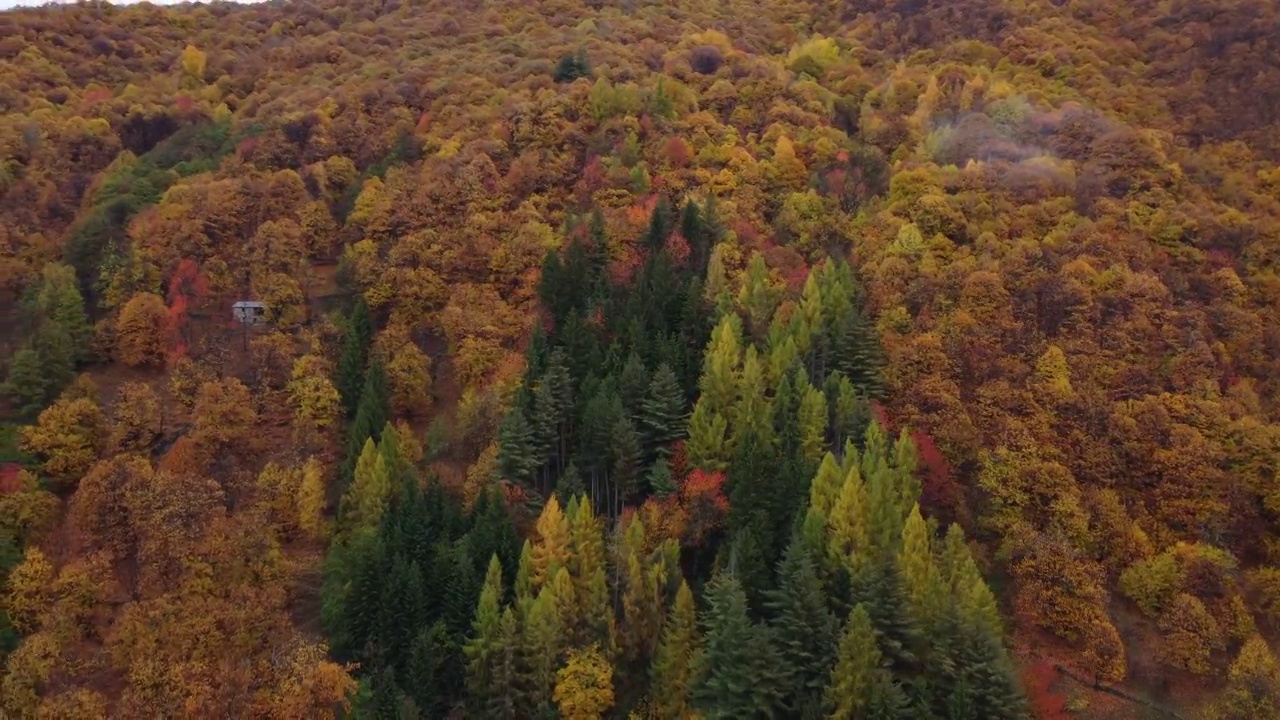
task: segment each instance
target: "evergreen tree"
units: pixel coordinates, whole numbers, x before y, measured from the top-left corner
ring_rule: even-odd
[[[559,569],[569,565],[573,549],[573,541],[570,521],[560,504],[557,495],[551,494],[544,506],[535,525],[536,541],[532,547],[531,562],[531,581],[533,590],[541,589],[554,578]]]
[[[335,383],[339,391],[346,414],[350,416],[355,414],[360,403],[361,393],[366,381],[366,366],[368,353],[372,338],[372,322],[368,308],[363,299],[359,298],[348,319],[348,324],[339,361]]]
[[[653,710],[659,718],[684,718],[691,716],[690,693],[698,660],[698,639],[693,595],[687,583],[682,579],[666,621],[652,667],[650,701]]]
[[[831,719],[848,720],[904,718],[909,717],[906,697],[894,681],[890,672],[884,667],[871,617],[860,603],[853,608],[839,643],[837,661],[832,673],[827,699],[832,708]]]
[[[574,620],[574,636],[580,646],[595,643],[608,647],[612,617],[611,601],[606,580],[606,563],[602,525],[585,495],[571,523],[572,552],[569,563],[575,583],[575,592],[580,610],[580,617]]]
[[[796,419],[800,434],[801,447],[805,460],[815,466],[819,463],[826,448],[827,434],[828,409],[826,396],[819,390],[806,384]]]
[[[653,494],[660,497],[670,496],[678,490],[672,478],[670,466],[665,458],[660,456],[650,468],[646,475],[646,483]]]
[[[561,496],[570,497],[574,497],[585,493],[586,488],[584,487],[582,476],[575,463],[570,462],[558,479],[555,488],[555,492]],[[586,502],[592,502],[589,498]]]
[[[428,717],[444,717],[452,707],[452,699],[464,681],[457,659],[459,648],[443,622],[437,622],[417,633],[410,648],[406,674],[402,686],[407,689],[415,705]]]
[[[704,399],[700,399],[695,406],[689,422],[689,435],[685,446],[690,466],[710,471],[722,471],[727,468],[730,455],[727,435],[728,425],[725,415],[711,408],[712,404]]]
[[[530,607],[523,631],[523,643],[526,649],[525,678],[521,684],[526,694],[523,702],[537,714],[544,714],[550,705],[556,675],[564,645],[563,629],[554,584],[548,583],[542,587]]]
[[[729,315],[722,320],[715,330],[705,355],[703,375],[700,382],[701,396],[699,404],[706,402],[710,410],[720,413],[727,413],[732,410],[739,395],[738,386],[741,371],[742,357],[739,322],[735,316]]]
[[[93,332],[85,307],[84,299],[73,268],[67,265],[48,263],[42,269],[40,281],[36,287],[34,304],[41,328],[52,326],[60,329],[68,339],[67,361],[72,367],[88,358]]]
[[[536,444],[533,430],[523,411],[517,406],[507,412],[499,429],[499,467],[503,477],[516,482],[530,482],[539,465]]]
[[[684,435],[686,420],[684,395],[676,375],[669,364],[662,364],[654,373],[651,381],[648,386],[638,414],[639,423],[646,450],[652,455],[657,449],[665,446]]]
[[[736,445],[740,437],[754,435],[755,442],[764,443],[772,447],[774,438],[771,420],[772,415],[769,401],[765,394],[764,369],[754,345],[747,347],[737,385],[737,396],[733,409],[730,438],[730,445]]]
[[[823,695],[835,658],[836,619],[826,607],[826,594],[813,563],[801,541],[792,540],[778,569],[778,586],[767,593],[766,606],[771,617],[783,674],[781,681],[782,695],[781,716],[797,718],[814,718],[822,716]]]
[[[766,628],[752,622],[748,616],[746,596],[740,583],[732,574],[722,573],[711,580],[706,589],[707,607],[702,617],[705,641],[704,648],[697,664],[693,693],[693,705],[708,720],[733,720],[774,716],[773,708],[777,707],[780,698],[777,676],[780,660]]]
[[[44,382],[46,402],[52,401],[75,378],[76,360],[79,353],[72,335],[59,323],[48,321],[41,323],[32,340],[32,346],[38,354]]]
[[[519,625],[515,612],[509,607],[503,610],[499,622],[491,675],[492,681],[478,694],[471,692],[470,697],[474,700],[478,700],[483,709],[475,716],[500,720],[513,720],[517,717],[520,706],[520,664],[519,650],[521,645]]]
[[[619,413],[614,422],[611,433],[612,477],[621,504],[629,504],[635,499],[640,488],[641,439],[632,421]]]
[[[905,595],[908,601],[908,609],[913,621],[927,634],[931,635],[940,615],[946,596],[946,591],[936,565],[932,543],[932,532],[921,516],[918,505],[914,505],[903,529],[901,551],[897,559],[899,575],[902,579]]]
[[[850,468],[840,488],[839,494],[827,520],[829,530],[828,551],[838,567],[845,567],[853,576],[861,573],[874,558],[874,550],[868,493],[858,469],[856,466]],[[824,484],[821,497],[825,498],[828,491],[825,484],[827,479],[821,478]]]
[[[380,439],[380,434],[390,418],[388,381],[384,363],[380,356],[374,355],[370,360],[361,392],[354,427],[368,430],[368,435],[375,439]]]
[[[619,392],[624,408],[629,416],[638,418],[649,389],[650,381],[649,374],[639,354],[633,348],[620,372],[618,382]]]
[[[809,500],[810,508],[821,512],[824,517],[830,517],[844,487],[846,473],[842,471],[839,464],[833,454],[829,452],[822,459],[815,476],[811,484]]]
[[[52,386],[51,380],[45,373],[46,367],[43,363],[39,353],[29,344],[14,353],[10,361],[7,377],[2,390],[17,417],[25,419],[34,419],[45,405],[50,395],[49,390]]]
[[[853,578],[852,589],[855,602],[862,604],[872,619],[881,651],[892,668],[900,674],[906,675],[918,669],[921,648],[924,638],[921,633],[921,628],[914,623],[908,609],[908,601],[903,591],[896,567],[892,562],[873,561]]]
[[[498,682],[503,660],[502,653],[512,651],[510,647],[502,648],[501,626],[502,570],[498,557],[494,555],[490,560],[485,580],[477,605],[470,638],[463,649],[467,660],[467,686],[469,697],[477,711],[482,710],[480,705]]]
[[[364,529],[374,529],[386,511],[392,488],[390,476],[383,456],[379,454],[372,438],[366,440],[356,465],[352,484],[342,498],[340,505],[339,520],[345,532],[352,533]]]

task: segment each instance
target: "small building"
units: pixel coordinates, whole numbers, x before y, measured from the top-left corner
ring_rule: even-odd
[[[266,307],[265,303],[257,301],[238,301],[233,304],[233,316],[236,321],[246,325],[256,325],[266,322]]]

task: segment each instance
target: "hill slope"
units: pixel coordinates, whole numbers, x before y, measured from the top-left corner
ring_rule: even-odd
[[[765,353],[774,345],[770,324],[802,313],[809,271],[829,256],[849,259],[885,356],[880,422],[917,433],[925,514],[975,536],[1026,665],[1062,662],[1170,707],[1197,708],[1217,696],[1238,704],[1280,613],[1280,176],[1278,14],[1269,2],[932,2],[388,2],[193,6],[68,7],[0,13],[0,290],[13,422],[37,422],[24,445],[31,470],[3,498],[25,514],[3,528],[11,596],[61,609],[50,616],[8,601],[23,648],[10,656],[6,688],[88,704],[69,690],[93,687],[119,713],[144,707],[158,669],[137,661],[167,632],[184,632],[168,660],[192,672],[187,708],[243,710],[218,694],[230,657],[293,654],[294,663],[245,683],[272,712],[340,697],[349,678],[313,643],[315,580],[326,536],[290,509],[312,459],[336,496],[360,448],[342,454],[338,402],[359,394],[361,377],[343,376],[346,308],[359,297],[373,314],[373,350],[386,360],[391,414],[411,438],[437,417],[423,461],[468,499],[512,476],[498,420],[518,398],[535,318],[549,319],[543,259],[598,221],[610,282],[624,287],[653,257],[652,225],[660,207],[713,204],[722,225],[706,285]],[[244,339],[230,322],[230,303],[250,297],[268,302],[271,326]],[[185,628],[192,607],[230,623],[257,623],[270,646],[248,646],[230,630]],[[531,521],[553,481],[509,485],[520,521]],[[152,474],[186,480],[138,498]],[[23,546],[43,548],[50,567],[20,562]],[[67,321],[74,287],[90,317]],[[702,348],[679,374],[696,387]],[[53,618],[82,627],[69,642]]]

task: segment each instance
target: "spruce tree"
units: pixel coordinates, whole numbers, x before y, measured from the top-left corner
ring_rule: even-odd
[[[650,701],[652,710],[661,718],[683,718],[691,716],[690,693],[698,660],[698,636],[693,595],[687,583],[682,579],[667,617],[651,671]]]
[[[641,412],[641,407],[649,388],[650,380],[649,373],[638,353],[632,348],[618,376],[618,384],[619,392],[624,408],[629,416],[638,418]]]
[[[641,403],[638,415],[640,430],[643,436],[646,450],[652,455],[657,449],[665,446],[684,435],[686,423],[685,404],[684,395],[676,375],[669,364],[662,364],[654,373]]]
[[[410,648],[405,675],[401,684],[407,689],[416,706],[428,717],[442,717],[448,714],[457,698],[459,689],[463,686],[464,680],[458,660],[459,648],[443,622],[436,622],[418,633],[414,638]]]
[[[533,430],[524,412],[517,407],[513,407],[505,416],[499,429],[499,467],[503,477],[512,481],[526,483],[530,482],[538,467],[537,449]]]
[[[642,455],[641,439],[633,422],[622,414],[618,414],[611,430],[612,480],[617,489],[619,500],[624,505],[630,504],[636,497],[640,489],[641,453]]]
[[[659,497],[666,497],[676,493],[678,489],[673,480],[670,466],[666,459],[660,456],[649,469],[646,475],[646,483],[652,493]]]
[[[367,428],[374,439],[380,439],[381,430],[385,427],[390,417],[389,393],[388,380],[384,363],[381,357],[375,355],[370,358],[363,386],[360,393],[360,399],[355,421],[355,426],[359,428]]]
[[[909,613],[908,604],[895,563],[877,560],[870,563],[859,573],[853,577],[852,592],[855,602],[862,604],[873,621],[881,651],[892,668],[900,674],[908,674],[918,669],[921,648],[925,638]]]
[[[826,607],[825,592],[813,562],[803,544],[797,539],[790,543],[779,566],[777,587],[767,592],[766,604],[777,643],[782,671],[780,716],[797,718],[816,718],[822,715],[823,695],[835,658],[836,619]]]
[[[693,692],[693,705],[707,720],[733,720],[774,716],[773,708],[777,707],[780,698],[777,675],[780,662],[766,627],[752,623],[748,614],[746,595],[740,583],[731,573],[720,573],[706,587],[707,606],[701,619],[704,630],[704,649],[699,658]]]
[[[348,319],[348,324],[335,380],[346,415],[350,417],[355,414],[360,403],[361,393],[365,383],[367,357],[372,337],[372,323],[367,305],[361,297],[356,303]]]

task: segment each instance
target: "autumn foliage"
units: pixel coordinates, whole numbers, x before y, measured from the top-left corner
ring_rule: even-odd
[[[910,703],[973,689],[977,716],[1013,717],[1023,710],[1008,678],[1021,678],[1032,713],[1067,714],[1050,660],[1198,717],[1269,717],[1280,705],[1274,646],[1280,618],[1280,72],[1276,66],[1280,13],[1266,0],[953,2],[355,2],[303,0],[238,6],[68,5],[0,13],[0,715],[18,717],[513,717],[525,712],[581,717],[659,714],[822,716],[834,707],[884,718],[925,714]],[[232,302],[264,301],[264,327],[232,323]],[[957,643],[926,648],[911,623]]]

